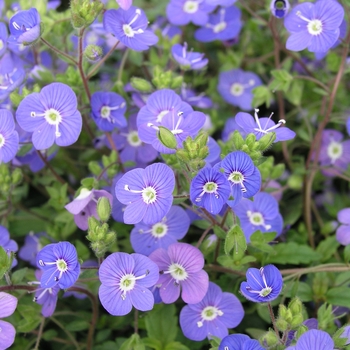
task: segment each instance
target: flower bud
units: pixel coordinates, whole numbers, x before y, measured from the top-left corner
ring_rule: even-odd
[[[97,212],[99,217],[102,222],[106,222],[108,221],[111,214],[111,207],[109,199],[106,197],[101,197],[98,199],[97,208]]]
[[[291,328],[293,329],[300,325],[303,321],[304,319],[302,315],[303,314],[297,314],[299,315],[295,315],[290,323]]]
[[[152,85],[147,80],[140,78],[136,77],[132,77],[130,82],[132,87],[141,92],[147,93],[152,91]]]
[[[299,298],[295,297],[289,304],[288,307],[290,311],[291,311],[294,316],[302,313],[302,303]]]
[[[292,174],[288,179],[287,183],[288,187],[294,190],[298,191],[302,189],[303,181],[302,182],[302,177],[300,175]]]
[[[91,44],[87,46],[84,51],[84,55],[89,61],[96,62],[100,60],[103,54],[102,48],[96,45]]]
[[[266,333],[266,334],[262,336],[262,341],[265,346],[269,347],[269,348],[274,346],[278,344],[279,343],[279,339],[274,331],[270,330],[270,331]]]
[[[168,129],[164,127],[160,126],[159,125],[159,130],[157,135],[160,142],[166,147],[172,149],[176,149],[177,147],[177,142],[175,137],[173,133]]]
[[[279,318],[283,318],[284,319],[286,318],[287,312],[288,311],[285,305],[281,304],[279,306],[278,312]]]
[[[303,325],[300,325],[296,333],[295,338],[298,339],[300,338],[300,336],[308,331],[308,327],[302,324]]]
[[[15,168],[13,172],[12,173],[12,184],[15,185],[19,184],[21,182],[22,178],[22,170],[19,168]]]
[[[282,332],[286,331],[288,329],[289,325],[289,323],[283,319],[281,318],[276,320],[276,325],[279,331],[280,330]]]
[[[270,5],[270,9],[272,13],[272,15],[278,18],[282,18],[286,16],[289,10],[290,6],[288,0],[272,0]]]

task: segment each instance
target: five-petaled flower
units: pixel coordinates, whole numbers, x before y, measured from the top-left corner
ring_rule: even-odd
[[[166,250],[162,248],[156,250],[148,257],[159,266],[160,276],[157,285],[160,285],[160,297],[164,303],[173,303],[179,298],[181,288],[182,290],[181,297],[187,303],[192,304],[200,302],[204,297],[208,289],[209,283],[208,274],[203,270],[204,264],[204,259],[203,255],[198,248],[186,243],[174,243]]]
[[[15,129],[15,124],[11,111],[1,109],[0,112],[0,165],[2,162],[6,163],[13,159],[17,152],[19,145],[19,137],[17,132]]]
[[[127,224],[136,224],[143,220],[144,224],[154,224],[159,221],[167,214],[171,207],[173,199],[172,193],[175,185],[175,177],[171,168],[164,164],[160,163],[155,163],[143,169],[137,168],[128,172],[117,182],[115,190],[117,199],[122,203],[127,205],[124,212],[124,222]]]
[[[74,285],[79,276],[80,270],[80,266],[77,255],[77,252],[74,246],[68,242],[60,242],[47,245],[39,252],[36,259],[37,265],[43,272],[41,279],[41,287],[46,288],[51,288],[57,285],[62,289],[68,288]]]
[[[53,83],[44,87],[40,93],[33,93],[24,98],[19,105],[15,115],[18,123],[23,130],[33,133],[32,140],[34,147],[38,150],[44,150],[49,148],[55,143],[59,146],[68,146],[76,142],[80,134],[82,127],[82,118],[80,113],[77,109],[77,99],[73,90],[68,86],[62,83]]]
[[[99,298],[103,306],[111,315],[118,316],[122,316],[128,314],[131,310],[133,305],[137,309],[143,311],[148,311],[152,309],[154,304],[154,298],[152,293],[148,288],[153,287],[157,281],[159,276],[158,266],[148,258],[140,254],[130,254],[119,252],[112,254],[105,259],[101,265],[99,271],[99,277],[102,284],[99,289]]]
[[[8,348],[14,343],[16,331],[12,324],[2,320],[0,320],[0,349],[6,349]],[[10,294],[4,292],[0,292],[0,318],[4,318],[9,316],[13,314],[17,306],[18,299]]]
[[[260,303],[265,302],[270,302],[278,297],[282,289],[283,285],[283,281],[282,276],[279,270],[273,265],[267,265],[259,269],[253,268],[249,268],[246,273],[247,282],[242,282],[240,288],[241,293],[249,300],[251,301]]]

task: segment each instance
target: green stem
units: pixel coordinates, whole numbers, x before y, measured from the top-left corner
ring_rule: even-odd
[[[201,236],[196,245],[197,248],[199,248],[199,247],[204,240],[205,238],[212,228],[212,225],[206,229]]]
[[[38,333],[37,338],[35,345],[34,350],[39,350],[39,346],[40,342],[43,332],[45,321],[45,317],[43,317],[40,325]]]
[[[80,350],[80,346],[79,345],[73,336],[70,332],[66,330],[65,326],[55,318],[51,316],[50,319],[53,322],[60,328],[61,328],[74,345],[75,346],[77,350]]]
[[[105,56],[93,66],[89,73],[88,73],[87,77],[88,81],[95,73],[100,67],[111,55],[113,53],[120,42],[121,41],[117,41],[115,45],[111,48]]]
[[[79,72],[83,83],[84,89],[88,97],[89,101],[91,100],[91,93],[88,85],[88,81],[85,75],[83,68],[83,44],[84,32],[85,28],[84,28],[79,31],[78,46],[78,64],[77,62]]]
[[[119,68],[118,73],[117,83],[118,82],[122,81],[122,75],[125,65],[128,55],[129,51],[128,47],[124,52],[122,58]]]
[[[76,66],[78,63],[74,58],[62,51],[58,49],[45,40],[46,39],[40,38],[41,41],[52,50],[57,54],[62,56],[68,59],[69,60]]]
[[[271,304],[272,303],[267,303],[268,308],[271,320],[273,327],[278,339],[280,339],[280,335],[276,325],[276,321],[273,311]]]

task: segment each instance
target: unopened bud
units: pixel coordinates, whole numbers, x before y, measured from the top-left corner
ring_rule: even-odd
[[[130,82],[132,87],[141,92],[147,93],[152,91],[152,87],[151,83],[144,79],[136,77],[132,77]]]
[[[100,60],[103,54],[102,48],[101,47],[96,45],[91,44],[87,46],[84,51],[84,55],[89,61],[96,62]]]
[[[262,336],[262,341],[264,345],[268,347],[272,347],[279,343],[279,339],[274,331],[270,330],[270,331],[266,333],[266,334]]]
[[[102,222],[106,222],[108,221],[111,214],[111,205],[109,199],[106,197],[101,197],[98,199],[97,208],[97,212],[99,217]]]
[[[160,126],[159,125],[159,130],[157,135],[160,142],[166,147],[172,149],[176,149],[177,147],[177,141],[173,133],[168,129],[164,127]]]

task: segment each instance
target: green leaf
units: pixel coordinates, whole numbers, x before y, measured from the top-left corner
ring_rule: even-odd
[[[294,242],[287,243],[280,243],[274,246],[275,254],[267,257],[266,263],[293,264],[297,265],[300,264],[308,264],[315,261],[320,261],[321,257],[320,253],[315,251],[311,248],[309,246],[305,245],[298,244]]]
[[[84,320],[78,320],[71,322],[65,325],[65,329],[72,332],[76,332],[88,329],[89,327],[89,322]]]
[[[213,228],[215,234],[218,238],[225,239],[227,235],[226,231],[224,230],[220,227],[216,225]]]
[[[6,272],[10,269],[11,265],[11,262],[9,257],[4,249],[0,246],[0,279],[2,278],[5,273]]]
[[[11,279],[12,283],[14,284],[18,284],[22,282],[24,278],[28,271],[28,268],[23,268],[21,269],[16,271],[12,274]]]
[[[254,107],[258,107],[264,104],[266,104],[267,108],[269,108],[272,100],[273,96],[270,90],[267,86],[258,86],[252,90],[253,95],[253,99],[252,104]]]
[[[250,244],[254,247],[264,252],[269,253],[274,253],[274,247],[268,244],[270,242],[276,237],[276,233],[275,232],[263,233],[259,230],[252,234],[250,238]]]
[[[293,282],[291,281],[287,283],[286,284],[283,290],[284,292],[284,296],[290,298],[292,298],[296,296],[299,297],[302,302],[308,302],[313,300],[313,293],[312,289],[310,285],[304,282],[299,281]]]
[[[301,99],[303,95],[304,82],[303,81],[294,79],[291,84],[289,91],[285,95],[286,99],[293,104],[297,106],[300,106],[301,102]]]
[[[137,334],[133,334],[132,336],[123,343],[119,349],[120,350],[145,350],[145,346],[140,338],[141,337]]]
[[[155,306],[151,313],[147,314],[145,318],[145,323],[148,337],[152,339],[156,339],[161,342],[162,346],[164,347],[175,340],[177,332],[177,321],[175,305],[173,304],[168,305],[164,304],[155,305]]]
[[[336,240],[335,236],[331,236],[324,239],[326,240],[321,241],[319,245],[317,246],[316,250],[321,256],[321,262],[328,261],[326,260],[330,259],[337,250],[340,245],[338,241]]]
[[[334,305],[339,306],[343,306],[349,308],[350,308],[350,297],[349,288],[345,286],[343,287],[338,287],[329,289],[326,294],[326,301],[331,304]]]
[[[245,236],[242,230],[239,226],[236,225],[230,229],[227,234],[227,236],[225,240],[225,247],[224,245],[225,253],[228,255],[231,251],[233,248],[233,260],[241,260],[243,257],[247,248],[247,245]]]
[[[159,340],[151,338],[144,338],[143,341],[144,345],[155,350],[162,350],[162,344]]]
[[[272,82],[270,83],[269,87],[271,91],[282,91],[287,92],[293,79],[293,76],[289,74],[286,70],[273,70],[272,69],[271,74],[274,78]]]
[[[186,346],[184,345],[179,342],[173,342],[169,344],[163,349],[166,350],[191,350]]]

